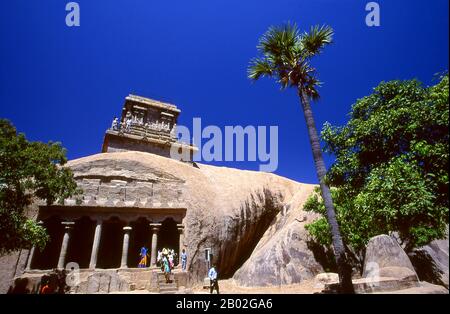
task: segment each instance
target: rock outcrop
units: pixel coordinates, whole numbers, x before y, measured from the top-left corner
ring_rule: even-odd
[[[258,286],[281,285],[299,283],[308,279],[314,278],[316,274],[323,271],[322,266],[317,262],[307,244],[308,234],[304,227],[308,223],[318,217],[314,214],[308,213],[301,211],[302,205],[308,196],[310,192],[309,190],[300,190],[293,196],[291,200],[277,216],[272,225],[267,230],[261,238],[257,246],[243,266],[237,271],[233,277],[238,284],[242,286]]]
[[[395,239],[387,235],[379,235],[370,239],[366,249],[363,272],[363,277],[373,276],[374,273],[380,271],[385,267],[404,267],[415,273],[415,270],[408,256]]]
[[[306,232],[303,225],[315,216],[301,212],[302,204],[313,189],[314,185],[302,184],[273,174],[198,164],[195,168],[192,164],[180,162],[152,154],[139,152],[120,152],[99,154],[71,161],[67,164],[74,172],[75,178],[86,194],[81,205],[69,201],[66,205],[76,206],[112,206],[116,205],[133,207],[154,204],[164,207],[186,207],[184,241],[189,258],[188,268],[192,281],[200,282],[207,273],[203,253],[204,248],[212,248],[215,262],[222,278],[231,277],[239,269],[236,279],[243,284],[262,285],[283,283],[297,283],[306,278],[312,278],[322,270],[306,245]]]
[[[424,246],[415,250],[409,254],[411,260],[420,279],[421,280],[444,286],[448,289],[449,287],[449,243],[448,238],[443,240],[435,240]]]

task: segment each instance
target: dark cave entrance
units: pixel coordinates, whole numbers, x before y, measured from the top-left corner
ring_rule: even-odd
[[[67,253],[66,264],[70,262],[74,262],[78,263],[80,268],[88,268],[89,266],[90,258],[94,235],[95,227],[95,222],[88,217],[85,216],[75,221],[74,228],[72,231]]]
[[[162,223],[159,233],[158,238],[157,250],[162,250],[163,248],[172,249],[179,255],[179,233],[177,227],[177,223],[171,218],[166,218]]]
[[[139,218],[138,220],[130,223],[132,230],[130,236],[129,248],[128,257],[127,263],[128,267],[134,268],[138,267],[140,259],[140,249],[144,246],[148,249],[147,266],[149,266],[150,260],[151,236],[150,225],[148,220],[144,218]]]
[[[41,251],[36,247],[32,261],[31,265],[31,269],[52,269],[57,267],[60,252],[62,243],[62,239],[64,234],[64,227],[62,226],[60,217],[56,216],[53,216],[48,219],[44,220],[43,224],[46,229],[48,234],[50,238],[44,249]]]
[[[100,246],[98,255],[97,268],[101,268],[105,269],[110,268],[120,268],[121,258],[122,254],[123,236],[123,228],[125,225],[125,223],[117,218],[118,217],[114,217],[104,222],[102,228],[102,233],[100,241]]]

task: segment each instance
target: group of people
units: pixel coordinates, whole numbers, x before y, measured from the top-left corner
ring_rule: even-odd
[[[157,259],[157,264],[161,269],[161,270],[164,274],[166,280],[166,284],[170,282],[170,275],[172,271],[175,266],[176,257],[177,255],[173,249],[163,248],[162,250],[158,250]]]
[[[115,116],[112,122],[111,128],[116,131],[122,130],[129,131],[132,123],[132,119],[130,118],[129,118],[125,120],[123,118],[123,120],[119,122],[119,119],[116,117]]]
[[[177,254],[174,249],[166,248],[161,249],[163,250],[158,250],[157,255],[157,265],[161,270],[164,274],[165,279],[167,284],[170,282],[170,276],[175,266],[177,266],[178,262]],[[218,274],[217,269],[214,263],[208,271],[208,277],[210,281],[210,293],[212,293],[215,289],[219,295]],[[140,260],[138,266],[139,268],[143,268],[147,267],[147,263],[149,255],[148,248],[142,247],[140,251]],[[185,249],[182,249],[180,254],[181,266],[182,271],[186,271],[187,263],[187,254]]]
[[[178,265],[178,255],[174,249],[164,248],[162,250],[158,250],[157,255],[157,266],[161,268],[161,270],[165,275],[167,283],[168,282],[172,271],[174,267]],[[138,268],[146,268],[148,264],[149,250],[145,247],[141,247],[139,255],[140,259],[138,264]],[[187,254],[185,249],[182,249],[181,256],[180,254],[181,260],[181,267],[182,271],[186,271],[187,261]]]
[[[142,120],[137,121],[130,117],[123,118],[120,122],[117,117],[114,117],[114,118],[111,125],[111,129],[115,131],[126,131],[128,132],[133,124],[143,126],[149,129],[160,131],[171,131],[171,127],[170,122],[158,121],[144,124]],[[173,129],[172,129],[173,132],[175,130]]]

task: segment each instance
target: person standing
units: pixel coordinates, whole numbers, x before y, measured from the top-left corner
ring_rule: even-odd
[[[162,258],[162,254],[161,250],[158,250],[157,253],[157,266],[161,266]]]
[[[217,292],[218,295],[219,293],[218,276],[218,274],[215,265],[213,265],[210,269],[208,273],[208,276],[210,280],[210,293],[212,294],[214,290],[214,288]]]
[[[146,268],[147,266],[147,258],[149,254],[148,251],[148,250],[145,246],[141,248],[139,256],[140,256],[140,260],[138,266],[138,268]]]
[[[130,118],[126,120],[126,131],[130,131],[131,126],[132,122],[132,119]]]
[[[168,259],[167,256],[164,256],[163,259],[163,264],[164,274],[166,282],[167,283],[171,282],[170,281],[170,274],[171,272]]]
[[[187,254],[185,250],[186,249],[182,249],[181,256],[182,271],[186,271],[187,259]]]
[[[172,270],[174,266],[174,258],[171,250],[169,250],[168,258],[169,262],[170,269]]]
[[[114,130],[118,130],[118,122],[119,124],[118,119],[117,117],[114,117],[112,124],[112,129]]]

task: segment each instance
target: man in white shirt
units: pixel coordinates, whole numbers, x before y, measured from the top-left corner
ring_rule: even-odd
[[[217,278],[218,276],[215,265],[213,265],[210,269],[208,273],[208,276],[210,280],[210,292],[212,295],[214,288],[217,292],[218,295],[219,293],[219,289],[218,282]]]

